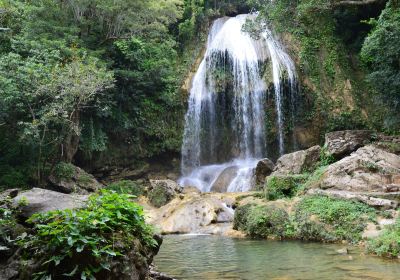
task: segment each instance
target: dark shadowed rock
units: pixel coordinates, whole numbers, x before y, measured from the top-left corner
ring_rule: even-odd
[[[82,169],[78,167],[71,164],[68,164],[70,170],[63,175],[57,174],[52,174],[49,178],[49,182],[52,189],[56,191],[66,193],[70,193],[87,194],[98,190],[104,186],[98,182],[93,175],[86,172]]]
[[[272,161],[267,158],[263,158],[265,159],[260,160],[257,164],[255,172],[256,184],[264,184],[265,182],[265,177],[271,174],[273,171],[275,167],[275,165]]]
[[[374,135],[374,132],[370,130],[347,130],[343,131],[338,131],[327,133],[325,136],[325,145],[329,154],[333,155],[336,159],[340,159],[350,154],[354,151],[361,147],[365,146],[366,144],[370,143]]]
[[[226,192],[230,183],[231,183],[233,179],[237,176],[238,168],[237,166],[230,166],[223,170],[218,177],[212,186],[211,189],[212,192]]]
[[[280,175],[295,174],[299,174],[305,171],[309,171],[313,170],[316,164],[320,158],[321,146],[313,146],[311,148],[284,155],[277,160],[276,166],[272,175]]]
[[[65,194],[49,190],[37,188],[34,188],[28,191],[21,192],[14,198],[13,203],[16,205],[21,205],[21,217],[29,218],[33,214],[46,212],[54,210],[59,210],[79,208],[84,206],[88,196],[86,195],[69,194]]]

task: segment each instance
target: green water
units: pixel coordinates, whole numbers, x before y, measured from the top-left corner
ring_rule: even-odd
[[[400,261],[394,260],[388,260],[363,254],[362,250],[349,247],[349,255],[340,255],[335,252],[344,246],[331,244],[306,243],[291,241],[285,242],[260,240],[236,239],[214,236],[201,236],[175,235],[165,237],[161,250],[154,260],[158,270],[178,279],[245,279],[253,280],[260,279],[300,280],[315,279],[362,279],[367,280],[400,279]]]

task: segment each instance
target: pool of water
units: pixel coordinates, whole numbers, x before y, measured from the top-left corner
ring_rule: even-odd
[[[340,255],[335,252],[344,246],[333,244],[307,243],[292,241],[277,241],[238,239],[216,236],[171,235],[165,237],[160,251],[155,260],[155,264],[158,270],[178,279],[246,279],[250,280],[263,279],[295,280],[319,279],[362,279],[367,280],[400,279],[400,260],[388,260],[363,254],[363,250],[349,247],[349,255]]]

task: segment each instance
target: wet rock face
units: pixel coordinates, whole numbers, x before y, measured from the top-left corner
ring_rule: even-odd
[[[256,167],[255,174],[256,184],[264,184],[266,176],[270,175],[273,171],[275,167],[275,165],[270,159],[266,158],[263,159],[258,162],[258,163]]]
[[[299,174],[303,172],[312,170],[320,158],[321,146],[313,146],[311,148],[284,155],[277,160],[276,166],[272,175],[280,175],[295,174]]]
[[[370,143],[374,135],[373,131],[369,130],[347,130],[343,131],[337,131],[325,134],[325,145],[329,154],[333,155],[336,159],[340,159],[350,154],[354,151],[361,147],[365,146],[366,144]]]
[[[150,187],[148,193],[149,200],[152,205],[156,207],[160,207],[168,203],[178,194],[182,192],[182,187],[179,186],[176,182],[169,179],[165,179],[167,180],[150,180]]]
[[[213,192],[227,192],[228,186],[237,175],[238,169],[240,169],[236,166],[230,166],[223,170],[214,183],[211,188],[212,193]]]
[[[51,189],[52,189],[58,192],[66,193],[70,193],[87,194],[98,190],[104,186],[98,182],[93,175],[87,173],[82,169],[78,167],[71,164],[68,164],[70,171],[68,171],[68,174],[62,176],[55,174],[49,176],[49,182]]]
[[[25,218],[28,218],[32,215],[36,213],[42,213],[55,210],[59,210],[79,208],[84,206],[86,201],[89,197],[86,195],[70,194],[66,194],[38,188],[34,188],[28,191],[20,192],[13,200],[14,206],[21,205],[20,209],[21,211],[20,215]]]

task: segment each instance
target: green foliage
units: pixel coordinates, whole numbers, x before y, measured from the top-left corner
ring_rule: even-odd
[[[255,205],[248,204],[243,206],[238,207],[235,212],[234,223],[234,228],[237,229],[242,230],[251,237],[256,238],[268,238],[266,237],[283,238],[288,237],[290,230],[289,216],[286,211],[278,207],[273,206]]]
[[[400,66],[398,62],[400,55],[400,50],[397,43],[400,39],[400,8],[397,1],[392,0],[387,2],[386,8],[382,12],[378,19],[370,22],[374,27],[372,31],[365,40],[361,50],[361,58],[369,71],[367,79],[373,87],[377,93],[381,94],[383,98],[392,110],[391,125],[400,130],[400,117],[398,113],[400,98],[399,87],[400,89]],[[385,122],[385,127],[389,124]]]
[[[265,197],[269,200],[274,200],[282,198],[290,198],[296,195],[299,189],[307,178],[307,175],[288,175],[284,176],[269,176],[265,185]]]
[[[54,211],[42,214],[35,214],[28,221],[34,224],[35,235],[21,242],[28,256],[33,258],[40,262],[40,266],[34,275],[36,279],[48,279],[45,277],[57,278],[67,276],[94,279],[111,268],[111,264],[132,249],[139,250],[134,247],[134,240],[139,240],[143,245],[150,248],[158,245],[152,237],[152,229],[145,223],[142,208],[130,200],[131,196],[108,191],[104,191],[99,195],[92,195],[86,207],[81,209],[73,210]]]
[[[54,169],[54,174],[58,177],[56,178],[65,179],[71,179],[75,172],[75,167],[73,164],[64,162],[61,162],[57,164]]]
[[[394,258],[400,256],[400,219],[398,218],[395,223],[395,224],[387,226],[382,234],[376,238],[369,240],[367,244],[367,250],[371,253],[378,254],[376,255]]]
[[[365,228],[368,221],[373,221],[377,218],[374,209],[360,202],[342,200],[330,198],[322,196],[309,196],[304,198],[296,205],[294,219],[298,237],[307,240],[316,240],[333,241],[346,240],[354,242],[361,240],[361,234]]]
[[[122,194],[128,194],[136,196],[140,196],[145,194],[145,187],[142,185],[134,181],[128,180],[120,180],[122,181],[114,182],[112,183],[107,186],[106,189],[117,192],[117,193]]]

